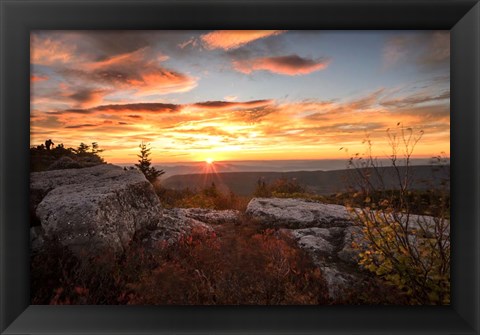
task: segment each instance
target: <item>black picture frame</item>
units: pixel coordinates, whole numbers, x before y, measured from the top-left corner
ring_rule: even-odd
[[[162,333],[217,334],[247,333],[388,334],[480,334],[479,246],[480,132],[480,4],[475,0],[412,0],[368,1],[358,0],[318,1],[301,0],[261,1],[144,1],[122,0],[115,1],[33,0],[0,0],[1,45],[0,184],[1,275],[0,280],[0,330],[2,334],[144,334]],[[29,219],[28,215],[29,179],[29,32],[35,29],[219,29],[451,29],[451,109],[452,275],[452,305],[443,307],[343,306],[284,306],[266,307],[252,306],[200,307],[188,306],[29,306]]]

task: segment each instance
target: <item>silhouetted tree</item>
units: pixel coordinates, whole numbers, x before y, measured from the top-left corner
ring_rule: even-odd
[[[163,170],[158,170],[151,166],[151,159],[149,158],[150,154],[151,148],[148,148],[146,144],[142,142],[139,146],[140,150],[140,155],[137,155],[139,158],[138,164],[134,165],[145,175],[146,179],[153,183],[157,178],[165,173]]]
[[[47,139],[44,144],[30,147],[30,165],[31,171],[43,171],[51,169],[61,169],[85,167],[89,167],[105,163],[104,159],[98,154],[104,150],[100,150],[98,145],[96,142],[92,143],[92,147],[83,143],[82,143],[76,148],[66,148],[63,143],[59,143],[56,147],[51,139]],[[49,149],[46,148],[45,144],[49,144]],[[74,164],[70,161],[72,160],[76,163]],[[60,162],[55,163],[60,160]]]
[[[90,148],[90,146],[85,144],[82,142],[75,151],[78,155],[81,155],[87,153]]]
[[[93,154],[97,154],[102,152],[104,151],[103,149],[99,149],[99,146],[97,142],[92,142],[91,151]]]

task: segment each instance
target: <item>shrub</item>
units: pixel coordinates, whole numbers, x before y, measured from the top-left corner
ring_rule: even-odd
[[[368,247],[354,246],[360,249],[360,265],[402,291],[410,304],[448,304],[450,300],[450,234],[448,182],[444,184],[445,188],[423,192],[423,201],[419,204],[417,195],[410,189],[412,176],[410,167],[412,154],[416,145],[424,132],[414,135],[412,129],[401,126],[398,134],[387,131],[389,142],[392,149],[390,160],[398,181],[398,188],[394,191],[385,189],[384,177],[375,158],[371,154],[371,142],[367,140],[368,148],[366,157],[354,157],[350,159],[350,165],[356,172],[357,179],[353,183],[353,190],[350,205],[350,212],[356,221],[362,228]],[[421,215],[412,215],[416,212],[433,215],[433,219]],[[399,167],[401,157],[404,167]]]
[[[254,192],[254,197],[275,197],[279,195],[307,194],[305,187],[300,184],[295,178],[291,179],[285,178],[280,178],[275,180],[269,184],[262,179],[258,179],[256,188]]]
[[[155,190],[162,204],[168,208],[180,207],[181,208],[206,208],[220,210],[232,209],[234,210],[245,211],[251,197],[239,196],[232,192],[226,194],[219,192],[214,184],[209,187],[199,191],[193,191],[189,189],[177,190],[169,189],[162,187],[158,182],[155,186]]]
[[[316,304],[327,303],[326,292],[326,285],[319,270],[311,264],[308,257],[300,250],[294,247],[287,236],[280,236],[278,232],[271,230],[260,233],[251,228],[239,225],[232,231],[221,234],[198,232],[182,239],[179,244],[162,248],[159,266],[149,273],[141,277],[139,282],[129,286],[134,292],[129,304],[225,304],[232,305],[245,304],[249,305],[292,304]]]

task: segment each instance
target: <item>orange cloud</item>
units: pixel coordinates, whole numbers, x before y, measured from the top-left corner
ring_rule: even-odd
[[[297,55],[287,55],[289,56],[269,57],[240,60],[233,61],[233,66],[237,71],[248,74],[254,71],[264,70],[279,74],[294,76],[295,75],[303,75],[324,69],[330,64],[330,59],[326,58],[322,58],[315,60],[301,57]]]
[[[146,47],[135,51],[118,55],[102,60],[80,64],[74,69],[70,68],[62,70],[63,74],[76,80],[81,80],[104,87],[108,87],[113,90],[134,90],[137,96],[142,96],[154,94],[164,94],[184,92],[188,91],[197,86],[197,79],[170,69],[158,65],[158,63],[167,59],[168,57],[161,55],[152,60],[148,57]]]
[[[92,62],[88,62],[83,65],[84,69],[89,70],[95,70],[107,68],[114,66],[123,65],[127,63],[137,63],[141,61],[145,56],[145,48],[140,49],[135,51],[121,54],[112,56],[103,60]]]
[[[228,50],[235,49],[259,39],[277,35],[286,31],[282,30],[217,30],[201,36],[201,39],[204,45],[209,49],[221,49]]]
[[[32,75],[31,74],[30,79],[32,83],[35,82],[44,81],[50,79],[46,76],[36,75]]]

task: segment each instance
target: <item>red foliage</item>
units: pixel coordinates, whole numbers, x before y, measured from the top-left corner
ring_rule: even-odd
[[[80,261],[62,247],[54,246],[45,253],[34,256],[32,262],[32,304],[132,304],[151,305],[174,304],[247,304],[251,305],[304,304],[328,304],[326,285],[319,270],[313,265],[306,254],[296,247],[286,234],[273,230],[260,231],[257,227],[245,223],[238,225],[224,225],[216,232],[195,231],[181,239],[178,244],[170,245],[161,242],[155,250],[146,251],[139,246],[132,246],[121,258],[110,255]]]

